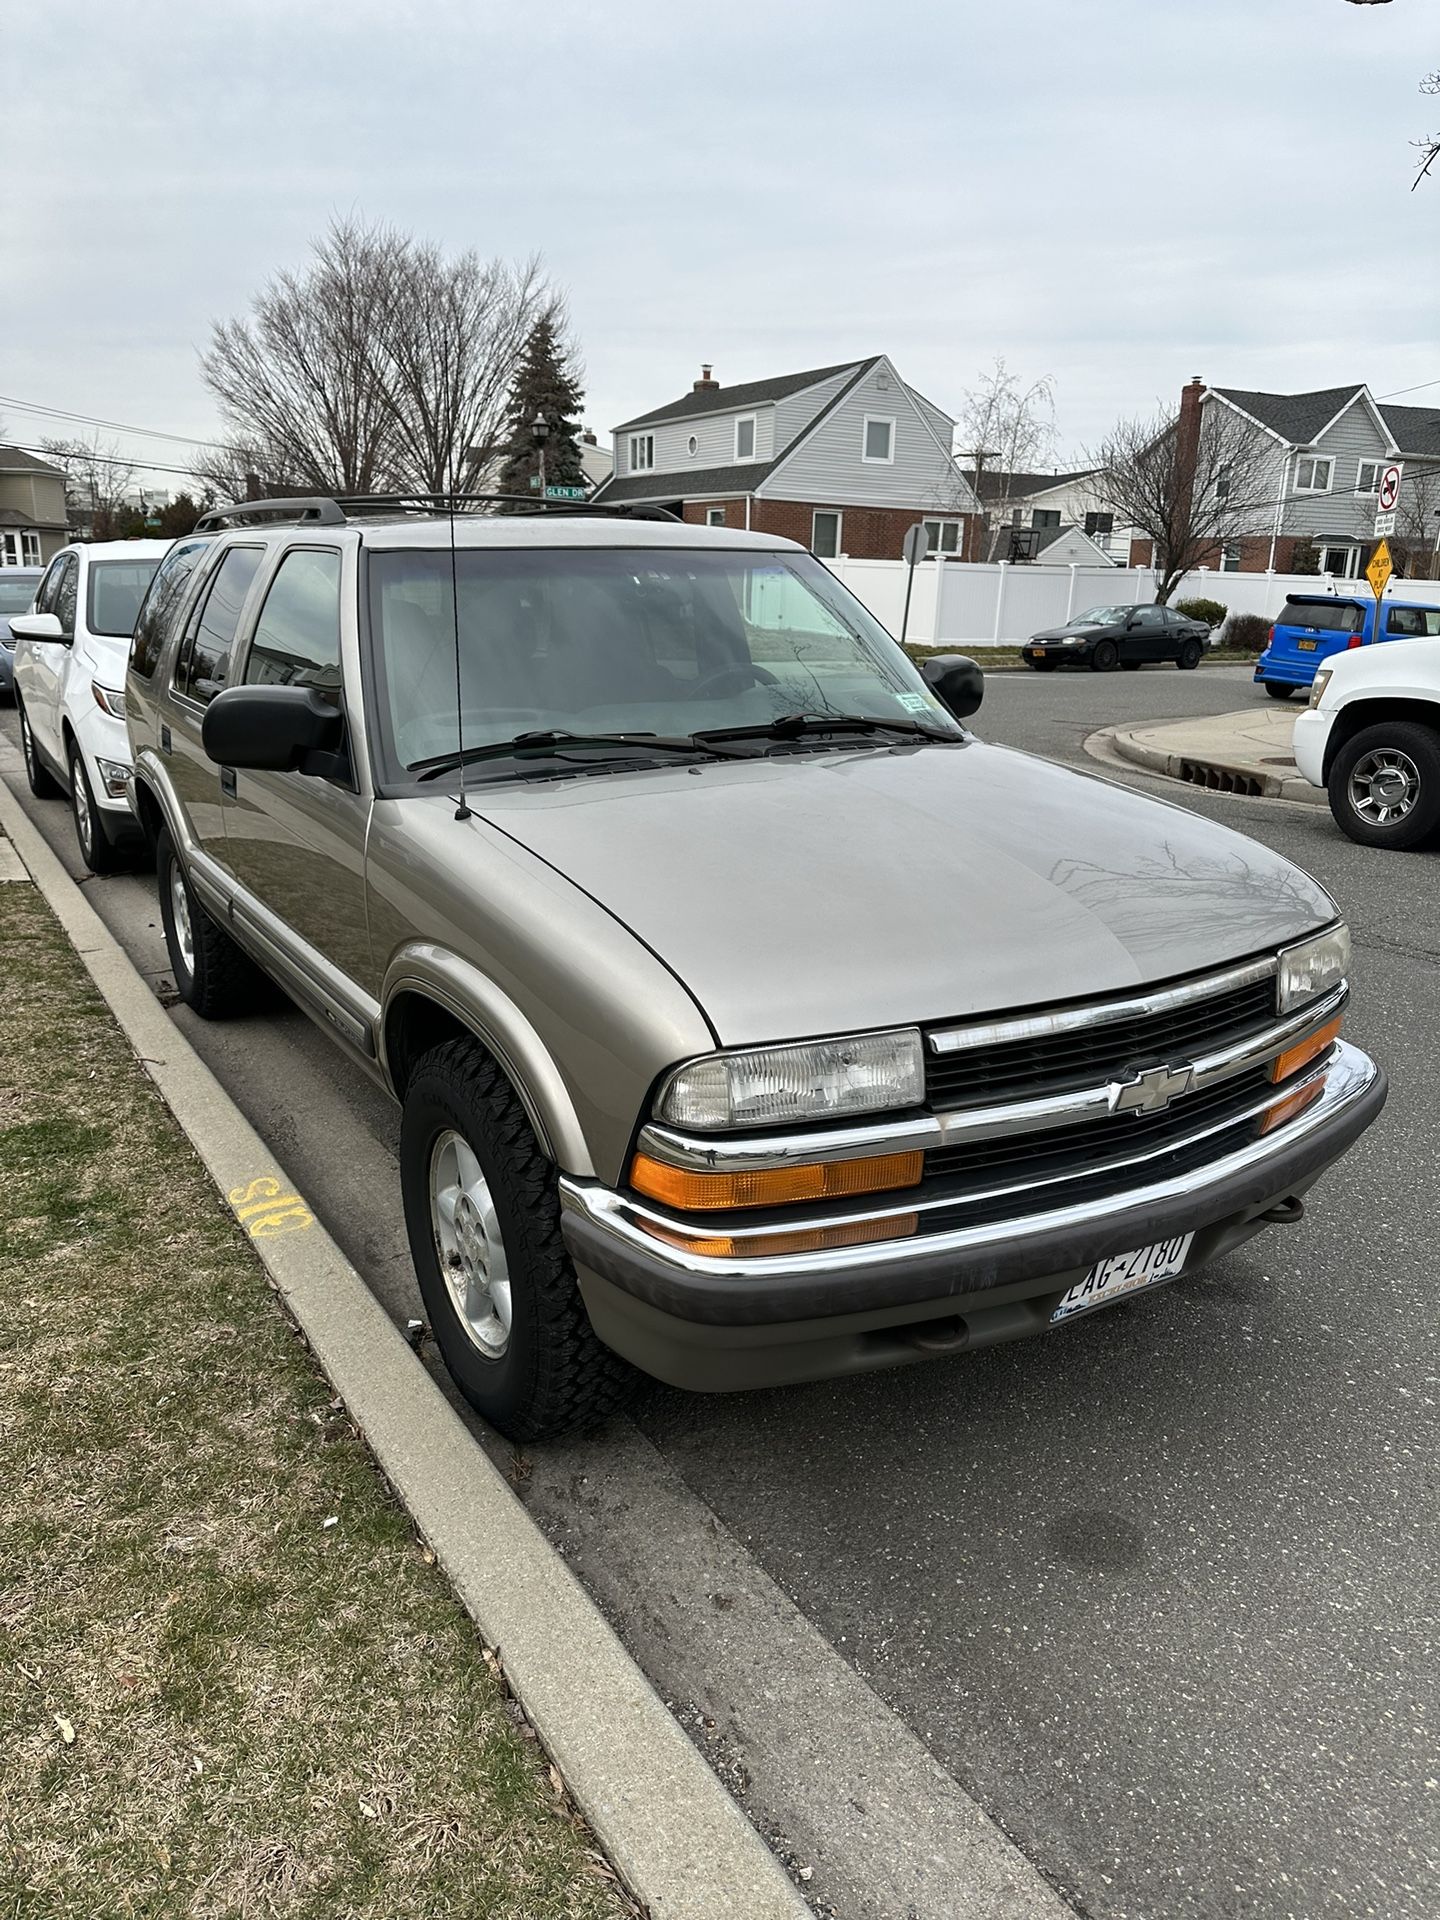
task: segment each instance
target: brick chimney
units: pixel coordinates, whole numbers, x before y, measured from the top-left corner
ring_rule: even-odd
[[[693,390],[697,392],[709,392],[718,391],[720,383],[712,378],[712,369],[710,363],[702,363],[701,377],[693,383]]]
[[[1178,525],[1188,523],[1199,445],[1201,422],[1201,397],[1205,390],[1205,381],[1197,374],[1182,388],[1176,430],[1176,450]]]
[[[596,435],[593,430],[584,429],[581,437],[584,444],[592,446],[597,445]]]

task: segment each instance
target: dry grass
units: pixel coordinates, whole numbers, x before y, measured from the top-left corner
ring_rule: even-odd
[[[0,1648],[0,1920],[251,1916],[606,1920],[635,1911],[610,1878],[464,1615],[383,1482],[200,1167],[33,888],[0,885],[0,958],[6,990],[0,1040]]]

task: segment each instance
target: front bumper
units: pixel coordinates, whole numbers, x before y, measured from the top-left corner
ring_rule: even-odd
[[[703,1256],[662,1242],[636,1222],[658,1210],[593,1183],[561,1178],[562,1228],[598,1336],[641,1368],[672,1384],[697,1390],[728,1390],[865,1370],[1044,1331],[1060,1295],[1106,1256],[1195,1232],[1187,1273],[1251,1236],[1279,1205],[1300,1196],[1379,1114],[1388,1091],[1384,1073],[1361,1051],[1339,1041],[1329,1060],[1323,1093],[1297,1119],[1196,1171],[1136,1188],[1127,1193],[1003,1221],[816,1253],[735,1259]]]
[[[1326,747],[1329,739],[1333,715],[1308,707],[1297,716],[1294,726],[1292,752],[1301,775],[1313,786],[1323,788],[1326,783],[1323,770]]]

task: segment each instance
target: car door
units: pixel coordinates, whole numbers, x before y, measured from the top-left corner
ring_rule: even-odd
[[[63,683],[75,637],[80,562],[75,552],[67,551],[56,558],[54,577],[43,584],[47,602],[36,610],[53,612],[59,621],[63,638],[51,641],[27,640],[28,668],[22,693],[32,734],[47,761],[57,769],[66,769],[61,722]]]
[[[1122,657],[1141,662],[1154,662],[1169,658],[1172,650],[1170,638],[1166,631],[1165,609],[1154,605],[1138,607],[1127,625],[1125,646],[1122,650]]]
[[[365,891],[365,847],[371,802],[368,774],[356,753],[348,776],[224,769],[221,774],[228,860],[238,886],[233,911],[242,935],[258,936],[268,954],[277,945],[286,972],[350,1040],[367,1045],[363,998],[378,988],[371,961]],[[358,688],[346,689],[342,667],[342,604],[354,605],[354,578],[346,579],[346,562],[356,565],[354,553],[310,542],[297,542],[284,550],[259,595],[252,633],[236,657],[236,685],[309,687],[343,712],[359,708]]]
[[[219,868],[227,868],[219,770],[205,753],[200,735],[206,706],[223,685],[236,632],[265,550],[262,545],[229,545],[209,575],[191,609],[177,654],[160,730],[159,751],[190,841]],[[207,876],[200,872],[202,890]]]

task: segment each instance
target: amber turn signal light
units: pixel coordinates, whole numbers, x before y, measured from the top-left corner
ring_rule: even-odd
[[[923,1169],[923,1154],[918,1151],[852,1160],[802,1164],[741,1171],[691,1171],[671,1166],[642,1152],[635,1154],[630,1171],[631,1184],[641,1193],[685,1212],[778,1206],[896,1189],[919,1184]]]
[[[637,1224],[653,1236],[687,1252],[706,1257],[764,1256],[817,1251],[912,1236],[918,1228],[919,1216],[914,1213],[844,1225],[738,1237],[725,1234],[688,1233],[653,1221],[640,1220]]]
[[[1336,1016],[1321,1029],[1282,1052],[1270,1065],[1270,1078],[1277,1083],[1284,1080],[1325,1051],[1340,1034],[1344,1016]]]
[[[1323,1076],[1310,1082],[1303,1087],[1279,1100],[1266,1110],[1259,1131],[1263,1135],[1296,1117],[1319,1097],[1325,1085]]]

